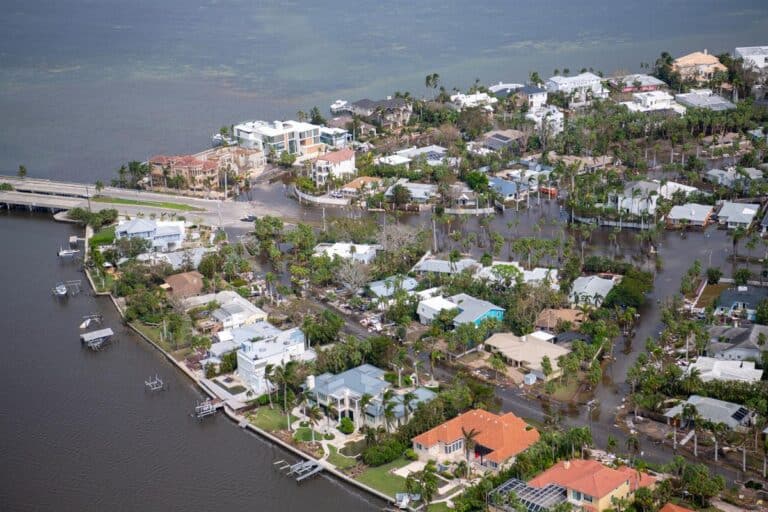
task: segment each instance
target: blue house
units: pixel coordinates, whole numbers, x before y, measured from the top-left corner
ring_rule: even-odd
[[[525,184],[511,181],[496,177],[489,177],[489,186],[500,195],[503,202],[519,201],[524,200],[528,192],[528,186]]]
[[[504,309],[489,302],[462,293],[453,296],[447,299],[457,305],[460,313],[452,320],[455,326],[467,323],[472,323],[478,327],[484,320],[491,319],[502,321],[504,317]]]

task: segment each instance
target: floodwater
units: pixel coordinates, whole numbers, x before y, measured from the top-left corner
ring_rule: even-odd
[[[71,234],[80,234],[74,227],[53,222],[47,215],[0,212],[0,236],[7,241],[1,253],[5,293],[0,321],[4,351],[0,363],[0,456],[3,468],[0,484],[0,511],[117,510],[314,510],[320,512],[381,509],[381,503],[325,475],[299,485],[273,469],[273,460],[297,458],[242,429],[222,415],[199,422],[189,415],[202,394],[154,348],[123,327],[109,299],[92,297],[88,292],[62,300],[52,297],[51,288],[61,281],[85,279],[76,263],[59,261],[55,253]],[[81,316],[95,312],[103,313],[106,325],[116,330],[116,343],[97,354],[82,348],[79,339]],[[157,374],[170,386],[167,391],[152,394],[144,389],[144,380]]]

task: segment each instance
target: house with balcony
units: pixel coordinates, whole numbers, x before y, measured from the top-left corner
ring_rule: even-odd
[[[355,152],[351,149],[344,149],[323,154],[312,161],[311,172],[311,178],[317,187],[324,187],[329,184],[338,180],[344,180],[348,179],[356,174],[357,170],[355,166]]]
[[[724,290],[716,300],[714,314],[718,316],[724,316],[730,318],[743,318],[753,322],[756,317],[756,311],[760,303],[768,298],[768,289],[762,287],[750,286],[737,286]]]
[[[695,187],[673,182],[648,181],[643,180],[632,182],[626,184],[623,191],[609,194],[609,204],[617,209],[636,216],[649,215],[655,215],[657,203],[659,198],[670,199],[676,194],[686,196],[699,190]]]
[[[121,220],[115,230],[115,235],[116,239],[131,238],[140,238],[150,242],[152,250],[166,252],[175,250],[181,247],[186,237],[185,221],[159,221],[137,217],[130,220]]]
[[[328,147],[338,149],[345,149],[352,140],[352,135],[345,129],[334,127],[321,126],[319,130],[320,136],[320,141]]]
[[[565,117],[562,111],[554,105],[545,105],[538,108],[531,109],[525,114],[525,118],[533,122],[536,130],[549,136],[554,136],[560,133],[564,130],[564,121]]]
[[[304,122],[288,120],[271,122],[257,121],[244,122],[234,126],[234,135],[242,147],[259,149],[266,155],[278,156],[284,152],[300,157],[307,156],[314,156],[320,153],[325,146],[320,139],[320,126]]]
[[[672,71],[678,73],[683,80],[688,80],[702,83],[710,80],[718,73],[723,73],[727,72],[726,66],[721,63],[717,57],[708,53],[707,49],[700,52],[694,52],[680,57],[674,60],[672,64]]]
[[[561,93],[570,98],[569,103],[575,106],[587,104],[593,99],[604,99],[608,97],[608,92],[603,86],[601,78],[593,73],[586,72],[575,76],[561,76],[557,75],[550,78],[545,82],[545,87],[549,93]]]
[[[381,426],[390,431],[405,423],[412,412],[422,403],[431,401],[436,397],[435,393],[425,388],[415,388],[410,402],[406,402],[405,392],[386,393],[392,389],[391,384],[385,380],[386,371],[369,364],[365,364],[338,374],[325,373],[320,375],[308,377],[305,388],[308,398],[322,409],[327,416],[335,411],[332,419],[339,421],[344,417],[350,418],[358,428],[364,426],[377,427]],[[387,404],[393,402],[392,416],[387,417]]]
[[[587,510],[597,512],[612,510],[615,505],[615,500],[624,499],[630,499],[639,488],[651,488],[655,486],[657,480],[648,474],[626,466],[611,468],[595,460],[574,459],[561,461],[532,479],[528,482],[529,486],[542,489],[555,485],[566,489],[568,502],[578,510]]]
[[[467,451],[465,445],[465,432],[475,432],[474,445],[469,454],[469,462],[485,470],[496,471],[514,463],[516,456],[539,440],[539,431],[512,413],[499,415],[480,409],[474,409],[466,412],[440,425],[413,438],[412,446],[421,461],[434,460],[442,464],[467,460]]]
[[[210,316],[216,331],[237,328],[246,325],[250,325],[260,321],[266,321],[267,313],[234,291],[226,290],[220,292],[191,297],[184,300],[182,304],[186,311],[207,305],[213,301],[220,306],[212,312]]]
[[[647,113],[651,112],[658,113],[672,113],[678,115],[683,115],[686,111],[685,107],[675,102],[675,98],[671,95],[662,91],[650,91],[646,92],[632,93],[632,101],[623,102],[620,104],[626,106],[628,110],[632,112]]]
[[[382,100],[376,100],[364,99],[348,104],[343,110],[338,110],[334,113],[347,112],[362,117],[371,122],[379,124],[385,128],[394,128],[404,126],[409,122],[412,112],[412,104],[403,98],[389,98]]]

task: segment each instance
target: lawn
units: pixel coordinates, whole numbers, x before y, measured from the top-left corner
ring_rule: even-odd
[[[366,443],[364,439],[357,441],[351,441],[347,442],[341,450],[341,454],[346,456],[353,457],[360,455],[366,447]]]
[[[703,291],[696,306],[696,307],[701,308],[705,308],[709,306],[714,304],[716,300],[724,290],[726,290],[730,285],[726,283],[713,285],[708,284]]]
[[[129,199],[106,196],[97,196],[92,198],[92,201],[96,202],[129,205],[153,207],[183,211],[206,211],[203,209],[180,203],[161,201],[150,201]]]
[[[347,469],[353,467],[358,463],[356,459],[339,454],[337,448],[333,446],[329,446],[330,454],[327,460],[336,467],[341,470]]]
[[[262,406],[250,415],[249,419],[252,424],[266,431],[271,432],[281,430],[285,430],[287,427],[286,417],[280,408],[271,409],[267,406]],[[291,421],[292,423],[297,419],[291,416]]]
[[[95,233],[90,239],[90,243],[95,246],[107,245],[113,243],[115,239],[115,226],[111,226],[102,229]]]
[[[440,502],[442,503],[433,504],[428,506],[427,509],[428,512],[446,512],[450,511],[450,510],[445,502]]]
[[[302,442],[312,442],[312,430],[308,427],[301,427],[295,431],[294,436],[294,440]],[[324,434],[315,430],[315,441],[318,442],[324,439]]]
[[[554,399],[561,402],[569,402],[575,397],[580,385],[580,379],[584,377],[580,374],[577,379],[569,379],[565,386],[558,382],[556,389],[551,396]]]
[[[402,457],[390,463],[382,466],[370,468],[361,473],[356,479],[361,482],[390,496],[394,497],[396,493],[405,491],[405,478],[389,473],[390,470],[396,469],[407,465],[410,461]]]

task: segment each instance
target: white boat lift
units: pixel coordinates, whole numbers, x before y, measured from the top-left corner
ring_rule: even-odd
[[[324,468],[320,463],[314,460],[302,461],[293,464],[289,463],[284,460],[278,460],[273,463],[273,466],[281,472],[285,472],[286,476],[291,476],[295,477],[297,484],[321,472]]]
[[[209,398],[203,401],[199,401],[195,407],[194,412],[195,417],[200,420],[206,417],[211,416],[215,414],[219,408],[223,407],[223,402],[214,401]]]
[[[106,328],[81,334],[80,337],[82,343],[92,350],[100,350],[103,346],[109,342],[114,334],[113,330],[110,328]]]
[[[164,382],[160,377],[156,375],[153,377],[149,377],[145,382],[145,386],[147,390],[152,391],[161,391],[167,389],[167,388]]]
[[[59,248],[57,255],[62,258],[69,257],[73,257],[80,253],[80,249],[67,249]]]
[[[71,280],[69,281],[61,282],[56,284],[56,285],[52,290],[52,294],[58,297],[65,297],[71,295],[76,295],[80,293],[82,281],[80,280]]]

